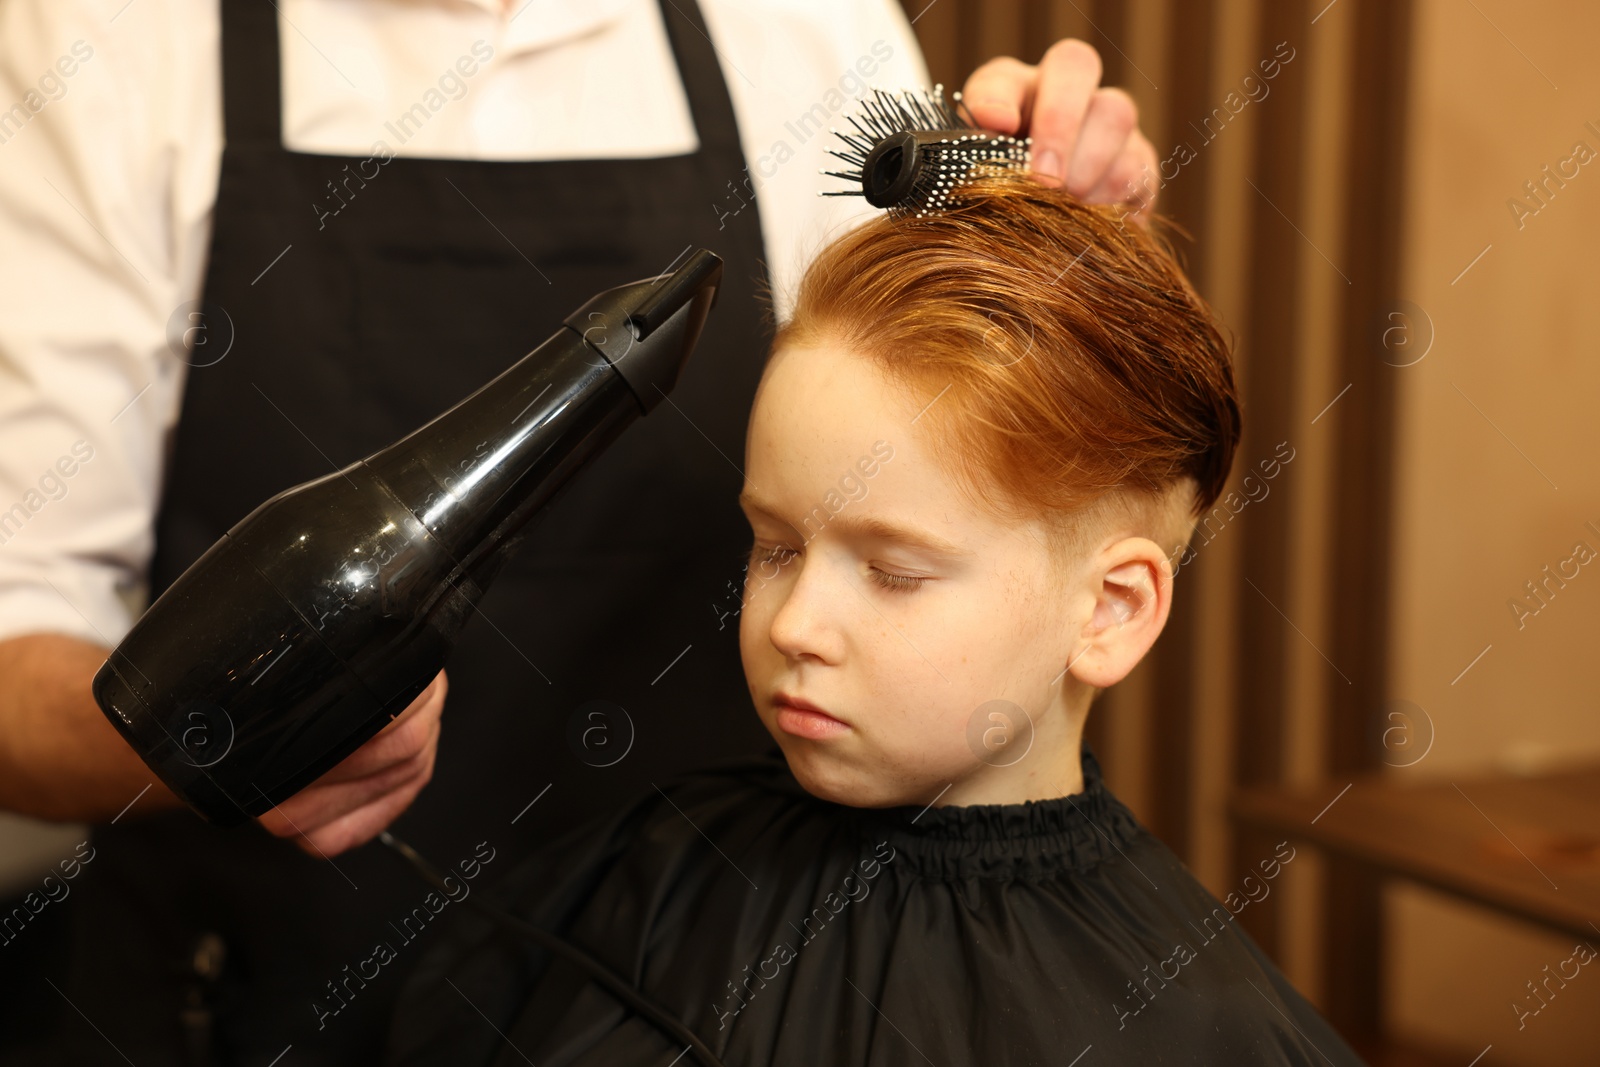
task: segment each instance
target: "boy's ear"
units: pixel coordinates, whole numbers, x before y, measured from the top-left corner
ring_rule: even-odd
[[[1085,622],[1069,670],[1077,680],[1100,689],[1121,681],[1145,655],[1162,630],[1169,615],[1173,583],[1171,565],[1163,549],[1147,538],[1127,538],[1107,548],[1088,578],[1097,586],[1094,590],[1095,603],[1089,619]]]

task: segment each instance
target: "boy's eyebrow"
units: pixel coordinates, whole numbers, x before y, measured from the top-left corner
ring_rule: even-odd
[[[941,556],[955,558],[966,554],[961,546],[927,531],[898,525],[877,517],[847,514],[831,515],[821,503],[806,514],[810,515],[820,512],[827,519],[822,525],[830,526],[850,534],[902,544]],[[761,500],[747,489],[739,495],[739,504],[747,510],[759,512],[775,519],[784,521],[774,508]]]

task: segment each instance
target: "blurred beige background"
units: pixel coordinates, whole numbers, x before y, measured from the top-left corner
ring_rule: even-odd
[[[1404,276],[1407,294],[1431,315],[1437,334],[1433,351],[1404,378],[1398,421],[1394,587],[1389,597],[1395,651],[1390,689],[1428,709],[1438,729],[1433,752],[1406,773],[1442,779],[1490,767],[1517,772],[1600,758],[1600,568],[1585,567],[1520,626],[1513,597],[1539,608],[1524,586],[1572,555],[1578,540],[1600,552],[1600,486],[1600,157],[1537,204],[1523,188],[1569,157],[1580,140],[1600,154],[1600,6],[1580,0],[1519,4],[1488,0],[1429,0],[1417,6],[1413,48],[1412,152],[1405,184]],[[1585,969],[1519,1032],[1510,1004],[1543,969],[1572,954],[1573,943],[1418,891],[1391,892],[1394,1028],[1463,1051],[1495,1046],[1484,1062],[1553,1065],[1600,1062],[1600,976]],[[1539,210],[1535,216],[1511,211],[1513,198]],[[1487,645],[1483,658],[1454,685],[1457,674]]]

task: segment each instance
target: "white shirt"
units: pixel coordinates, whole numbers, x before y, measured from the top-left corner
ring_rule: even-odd
[[[217,0],[0,0],[0,638],[48,630],[115,645],[142,607],[166,442],[178,415],[187,364],[167,344],[173,310],[200,296],[223,145]],[[284,144],[296,151],[368,156],[378,140],[399,156],[527,160],[668,155],[693,152],[698,143],[657,0],[530,0],[506,13],[497,0],[278,0],[282,52]],[[699,0],[734,106],[761,224],[778,316],[785,316],[803,266],[829,238],[873,213],[859,198],[816,196],[844,183],[819,175],[851,97],[868,84],[894,89],[926,85],[926,69],[902,10],[894,0]],[[707,213],[742,210],[747,175],[729,174],[727,187],[706,190]],[[399,128],[394,123],[421,102],[427,117]]]

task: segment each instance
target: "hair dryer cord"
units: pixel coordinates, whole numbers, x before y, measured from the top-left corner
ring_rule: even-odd
[[[623,1003],[680,1043],[688,1046],[704,1067],[724,1067],[723,1063],[695,1033],[664,1009],[647,998],[607,966],[586,951],[555,935],[522,920],[493,905],[484,903],[475,895],[467,898],[466,902],[499,926],[538,946],[564,958],[589,974]],[[449,892],[443,879],[434,867],[411,846],[385,830],[378,838],[398,854],[431,886],[441,892]]]

